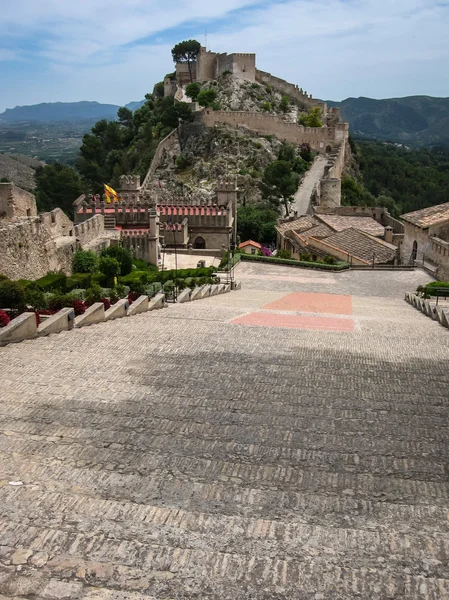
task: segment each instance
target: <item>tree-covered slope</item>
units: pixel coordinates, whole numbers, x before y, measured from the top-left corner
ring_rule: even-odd
[[[436,98],[428,96],[413,96],[409,97],[378,100],[363,97],[357,98],[349,98],[339,103],[330,101],[327,105],[340,107],[343,118],[350,123],[351,131],[355,137],[375,139],[402,143],[413,146],[449,144],[449,98]]]

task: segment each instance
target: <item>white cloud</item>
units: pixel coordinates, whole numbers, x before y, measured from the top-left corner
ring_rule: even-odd
[[[225,0],[219,3],[208,0],[173,0],[170,4],[157,0],[60,0],[57,4],[52,0],[23,0],[20,4],[11,2],[2,11],[0,38],[13,56],[19,46],[21,54],[36,62],[36,75],[23,98],[24,88],[8,90],[9,97],[22,104],[41,101],[92,99],[120,103],[140,98],[172,67],[170,47],[187,35],[202,40],[206,23],[209,30],[208,46],[215,51],[257,52],[257,67],[299,84],[317,97],[338,99],[351,95],[382,97],[422,93],[449,96],[449,85],[444,66],[449,60],[449,8],[434,0],[296,0],[257,5],[255,0]],[[159,42],[144,42],[151,36]],[[31,51],[26,55],[26,48],[31,42]]]

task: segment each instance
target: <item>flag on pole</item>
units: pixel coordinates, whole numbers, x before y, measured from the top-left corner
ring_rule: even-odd
[[[109,203],[112,201],[116,202],[118,199],[118,195],[116,191],[111,187],[106,184],[104,184],[104,189],[106,197],[106,202]]]

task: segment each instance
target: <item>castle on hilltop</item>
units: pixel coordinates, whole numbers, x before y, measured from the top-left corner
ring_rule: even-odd
[[[202,46],[197,59],[191,66],[193,81],[200,82],[215,80],[225,73],[229,73],[233,78],[272,86],[279,91],[302,103],[305,107],[320,106],[324,112],[328,112],[325,104],[316,100],[296,85],[288,82],[256,68],[256,55],[252,53],[218,53],[210,51]],[[177,93],[185,86],[190,83],[190,73],[188,63],[176,63],[175,76],[167,75],[164,79],[164,97],[173,96],[177,99]]]

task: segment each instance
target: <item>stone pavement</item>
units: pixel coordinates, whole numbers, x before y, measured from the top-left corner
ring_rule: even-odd
[[[449,599],[449,487],[448,482],[449,332],[405,303],[403,294],[428,280],[423,272],[352,272],[333,274],[244,263],[237,268],[242,291],[1,348],[0,361],[0,597],[35,600],[290,599]],[[325,320],[340,321],[340,331]]]
[[[294,195],[294,199],[290,207],[290,213],[292,214],[296,211],[299,217],[301,215],[309,214],[312,194],[315,188],[323,177],[325,165],[327,164],[327,157],[320,155],[315,158],[314,163],[306,173],[297,191]]]

